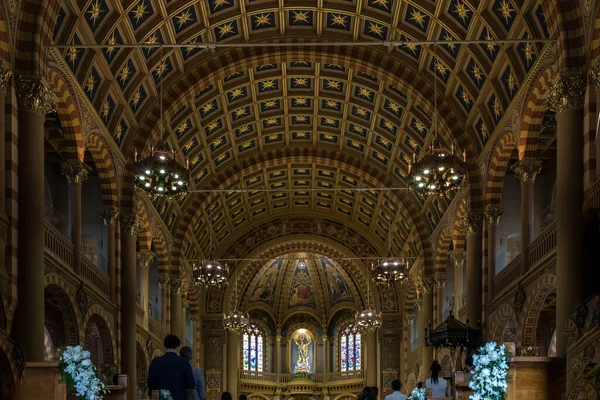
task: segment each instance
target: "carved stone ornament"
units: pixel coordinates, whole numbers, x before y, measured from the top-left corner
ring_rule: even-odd
[[[119,211],[111,207],[108,207],[104,209],[99,211],[98,214],[103,221],[105,226],[110,225],[114,225],[117,221],[119,215]]]
[[[20,370],[24,367],[25,357],[25,353],[24,348],[20,345],[16,345],[13,349],[12,355],[13,357],[14,362],[17,367],[18,370]]]
[[[494,206],[490,206],[488,207],[487,207],[484,213],[486,220],[489,225],[497,225],[499,222],[504,212],[504,210],[500,208]]]
[[[163,289],[170,289],[170,285],[171,277],[167,274],[161,274],[156,277],[157,284],[158,283],[160,288]]]
[[[577,310],[576,312],[575,321],[580,328],[580,329],[584,327],[586,319],[587,319],[588,311],[586,306],[585,305],[581,305]]]
[[[453,263],[453,265],[461,268],[466,259],[466,252],[463,250],[454,250],[449,252],[449,254],[450,258]]]
[[[515,174],[516,178],[521,182],[535,182],[536,176],[541,172],[542,166],[542,162],[538,160],[521,160],[513,167]]]
[[[433,278],[424,278],[420,280],[416,283],[418,290],[423,294],[427,294],[433,292],[434,282]]]
[[[182,305],[183,309],[189,309],[189,308],[191,304],[190,300],[189,300],[186,298],[182,298]]]
[[[88,303],[88,296],[84,288],[83,282],[77,292],[76,297],[77,304],[79,308],[82,313],[86,310]]]
[[[583,355],[583,360],[585,363],[589,363],[593,360],[595,353],[595,351],[594,346],[590,345],[587,345],[584,350]]]
[[[593,313],[592,318],[592,324],[596,326],[600,325],[600,308],[596,308]]]
[[[61,170],[62,174],[66,177],[69,183],[71,182],[80,184],[86,181],[89,174],[88,170],[84,164],[80,162],[62,162],[61,165]]]
[[[588,73],[594,86],[596,90],[600,89],[600,63],[595,66],[589,69]]]
[[[150,251],[142,251],[137,254],[137,259],[142,267],[148,267],[155,261],[156,257],[154,253]]]
[[[582,108],[584,96],[586,89],[586,83],[583,74],[574,74],[576,75],[563,76],[557,85],[551,85],[549,88],[550,93],[548,97],[548,103],[547,108],[552,111],[558,114],[567,109]]]
[[[169,283],[171,291],[172,292],[181,294],[184,288],[184,281],[181,279],[171,279]]]
[[[146,344],[146,348],[147,350],[149,355],[152,356],[154,349],[153,342],[152,344],[151,336],[148,336],[148,338]]]
[[[526,348],[522,348],[520,351],[520,356],[529,357],[534,357],[539,356],[539,348],[535,348],[531,346],[530,346]]]
[[[479,235],[482,233],[483,217],[482,213],[475,212],[471,212],[466,214],[463,218],[463,227],[465,234],[470,235]]]
[[[415,319],[415,314],[413,313],[406,313],[404,317],[405,322],[410,325],[411,324],[412,324]]]
[[[438,288],[444,287],[447,282],[448,278],[445,272],[436,272],[434,275],[433,279],[434,285]]]
[[[19,108],[20,109],[26,111],[33,111],[45,115],[54,110],[54,99],[50,90],[38,79],[31,79],[19,75],[16,80],[16,92]]]
[[[0,89],[5,95],[11,76],[12,78],[12,72],[5,67],[3,62],[0,61]]]
[[[519,284],[517,287],[516,294],[515,292],[514,302],[515,308],[517,312],[521,312],[523,310],[526,298],[526,294],[523,288]]]
[[[137,236],[141,232],[142,228],[142,224],[137,214],[121,214],[121,226],[123,233],[128,235]]]
[[[195,322],[200,322],[201,320],[201,319],[200,315],[196,314],[190,314],[190,318],[189,316],[190,321]],[[280,338],[281,340],[281,337]]]

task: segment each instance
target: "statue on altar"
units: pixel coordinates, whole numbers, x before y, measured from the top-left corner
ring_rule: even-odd
[[[310,352],[312,348],[313,341],[310,333],[303,329],[296,331],[292,338],[296,346],[297,350],[297,359],[293,371],[294,373],[299,372],[303,372],[310,373],[312,372]]]

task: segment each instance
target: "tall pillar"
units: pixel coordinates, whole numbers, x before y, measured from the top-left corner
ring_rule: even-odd
[[[5,298],[9,298],[9,294],[11,290],[11,274],[7,266],[5,255],[6,254],[7,234],[9,223],[6,213],[5,202],[5,155],[6,121],[5,104],[6,92],[12,73],[4,67],[4,64],[0,62],[0,294]]]
[[[141,222],[136,214],[121,214],[121,367],[122,373],[128,374],[128,386],[134,390],[129,391],[128,400],[135,400],[136,396],[137,381],[136,354],[136,295],[137,291],[136,272],[136,248],[137,236],[141,229]]]
[[[408,375],[408,356],[410,345],[410,327],[411,327],[415,317],[414,312],[405,312],[403,323],[403,328],[402,330],[403,334],[401,343],[400,358],[401,356],[400,365],[400,380],[404,386],[407,382]]]
[[[463,250],[454,250],[449,253],[449,255],[453,265],[454,271],[454,311],[453,309],[454,314],[457,319],[459,318],[459,311],[462,305],[461,300],[463,289],[463,281],[466,277],[463,277],[463,265],[466,259],[466,252]]]
[[[425,278],[420,281],[417,284],[422,297],[422,303],[421,310],[418,321],[419,337],[418,335],[419,346],[421,354],[422,363],[424,370],[428,370],[433,362],[433,347],[426,347],[425,332],[426,330],[432,322],[433,314],[433,300],[434,280],[431,278]]]
[[[282,373],[281,368],[281,341],[282,337],[281,337],[280,333],[278,333],[275,338],[274,349],[274,372],[278,374]]]
[[[485,211],[485,216],[487,225],[488,239],[487,237],[488,242],[487,249],[488,247],[487,262],[487,273],[488,301],[491,301],[494,297],[495,262],[496,256],[496,232],[497,226],[503,213],[503,209],[493,206],[488,206]]]
[[[171,322],[170,333],[179,337],[183,341],[184,336],[182,331],[183,323],[183,307],[181,299],[181,286],[182,284],[181,279],[174,279],[171,283],[170,307],[171,315]]]
[[[138,252],[137,256],[140,266],[140,276],[141,298],[142,304],[144,311],[144,317],[143,322],[144,328],[148,329],[149,307],[149,267],[156,260],[155,254],[150,251],[143,251],[139,253]]]
[[[69,207],[71,231],[71,239],[74,246],[73,267],[76,274],[81,274],[82,242],[81,234],[82,230],[82,184],[88,177],[88,171],[84,164],[80,162],[66,162],[61,165],[62,174],[67,178],[69,185],[69,190],[70,202]]]
[[[116,287],[117,282],[116,269],[116,224],[119,213],[116,209],[109,207],[100,212],[100,216],[102,219],[107,230],[106,236],[107,246],[107,268],[110,281],[110,300],[115,303],[117,298]]]
[[[438,272],[434,274],[433,280],[435,293],[435,297],[437,297],[437,312],[434,319],[434,325],[436,326],[443,321],[443,311],[445,299],[443,297],[443,290],[448,280],[446,272]]]
[[[322,338],[323,346],[323,356],[324,360],[323,364],[324,374],[326,374],[330,372],[329,365],[330,360],[329,359],[329,347],[328,338],[325,334]]]
[[[44,345],[44,207],[44,126],[45,116],[52,108],[52,94],[39,79],[30,79],[19,76],[16,80],[17,89],[19,134],[18,164],[19,204],[18,216],[19,228],[19,271],[18,278],[19,300],[16,325],[15,338],[23,347],[26,353],[26,361],[43,361],[45,352]]]
[[[466,232],[466,249],[467,255],[466,259],[467,265],[467,317],[471,327],[476,328],[482,318],[482,227],[483,217],[482,213],[476,213],[470,212],[465,216],[464,225]]]
[[[240,343],[239,334],[229,331],[227,333],[227,377],[226,388],[231,394],[233,399],[238,399],[238,372],[240,357]]]
[[[521,256],[520,271],[520,275],[524,274],[530,269],[529,254],[529,245],[532,241],[534,222],[534,185],[536,176],[541,170],[542,165],[541,161],[524,159],[518,162],[514,169],[516,178],[521,182],[521,237],[520,252]]]
[[[557,356],[565,356],[567,348],[567,336],[566,332],[569,316],[582,302],[582,279],[583,223],[582,218],[583,196],[583,96],[587,85],[581,74],[563,76],[558,84],[550,89],[549,106],[556,113],[557,129],[557,180],[556,195],[557,233],[556,278],[557,292],[556,321],[557,343]]]
[[[378,386],[377,369],[378,362],[377,345],[377,331],[369,331],[362,337],[366,337],[366,380],[367,386]]]

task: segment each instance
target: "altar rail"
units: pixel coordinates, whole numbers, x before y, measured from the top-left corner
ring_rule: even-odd
[[[295,380],[292,373],[274,373],[239,370],[239,379],[245,381],[279,384],[286,384]],[[326,374],[320,373],[312,374],[309,380],[316,383],[325,383],[351,381],[365,380],[365,374],[362,370],[360,371],[324,373]]]

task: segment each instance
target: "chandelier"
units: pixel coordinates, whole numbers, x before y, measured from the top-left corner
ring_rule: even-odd
[[[417,160],[413,153],[413,162],[408,164],[408,185],[410,189],[421,197],[425,197],[431,194],[442,196],[449,192],[458,190],[466,174],[466,152],[463,152],[462,158],[455,154],[453,144],[449,149],[441,146],[438,138],[437,113],[437,82],[438,78],[434,74],[434,140],[421,159]],[[437,60],[436,47],[434,44],[434,56]]]
[[[137,188],[146,192],[152,198],[159,196],[165,196],[179,200],[187,195],[189,188],[189,172],[187,162],[185,167],[177,162],[174,158],[174,152],[162,151],[157,151],[151,148],[151,154],[139,161],[135,152],[134,175],[134,181]]]
[[[367,308],[360,312],[357,312],[355,316],[354,324],[361,333],[363,333],[375,330],[381,327],[382,323],[382,317],[381,313],[377,313],[376,310],[370,307],[370,285],[367,280]]]
[[[237,309],[237,266],[236,264],[235,273],[234,300],[234,311],[227,315],[224,315],[223,320],[223,325],[226,330],[240,334],[246,329],[249,324],[249,317]]]
[[[228,278],[228,268],[227,264],[223,265],[216,260],[207,259],[193,264],[193,279],[196,285],[202,285],[206,287],[218,287],[227,284]]]
[[[403,280],[409,276],[406,270],[406,260],[402,258],[387,258],[378,261],[375,265],[371,264],[371,274],[372,280],[376,282],[379,285],[389,285]]]

